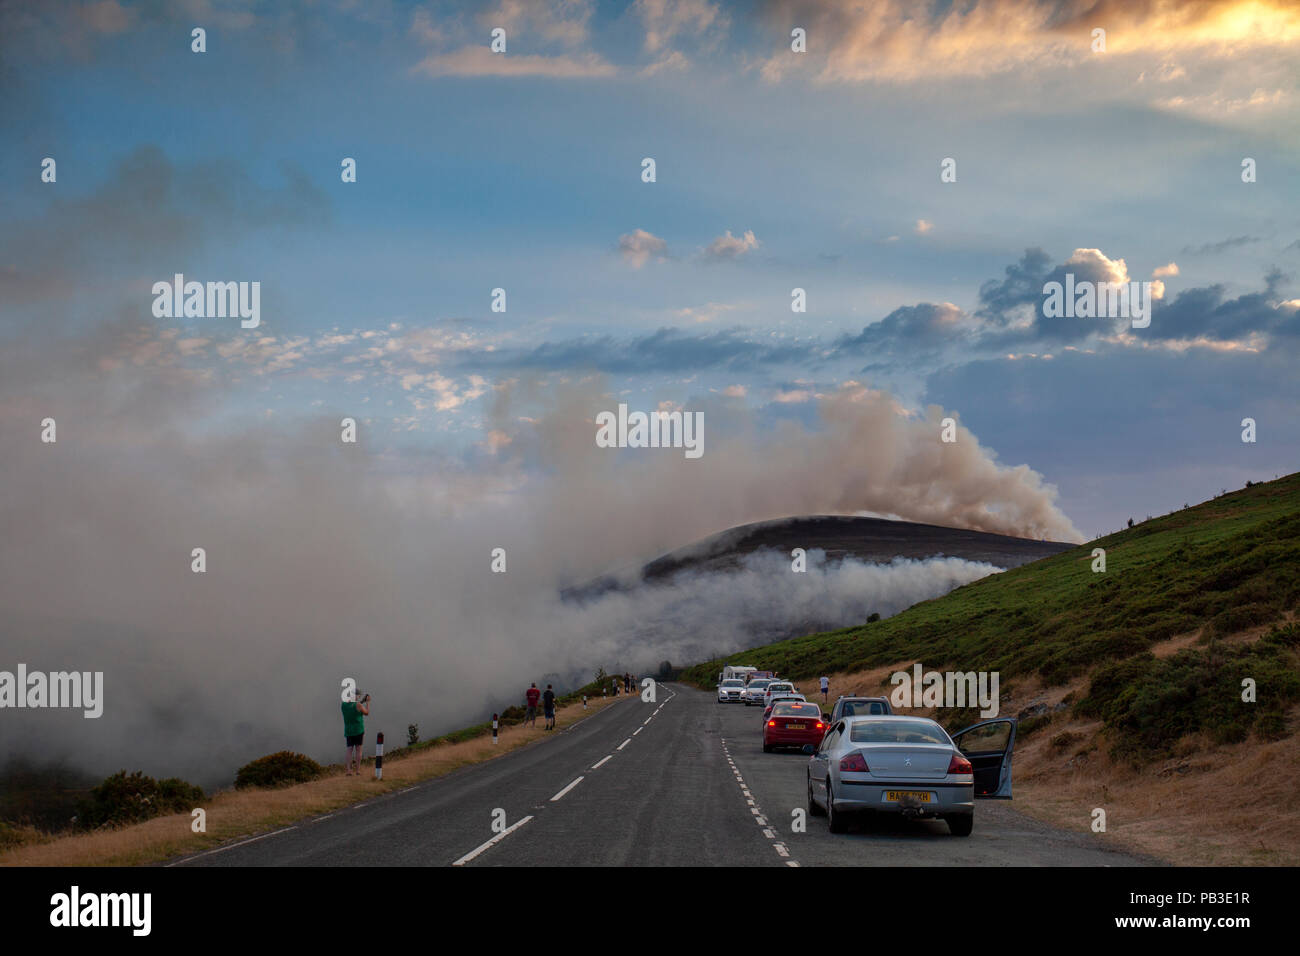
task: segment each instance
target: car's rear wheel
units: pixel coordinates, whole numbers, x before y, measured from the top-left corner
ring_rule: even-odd
[[[807,780],[807,805],[809,816],[823,816],[827,812],[814,800],[813,785],[809,774]]]
[[[762,749],[764,753],[770,753],[772,750],[772,746],[765,742],[764,741]]]
[[[833,833],[843,833],[847,831],[848,820],[843,812],[837,812],[834,807],[834,798],[831,785],[828,778],[826,788],[826,811],[829,831]]]
[[[971,814],[962,814],[950,815],[945,818],[952,836],[964,837],[968,836],[972,833],[973,825],[973,813]]]

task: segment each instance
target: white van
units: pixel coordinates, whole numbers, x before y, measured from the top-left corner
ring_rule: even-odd
[[[748,666],[726,665],[719,676],[718,683],[730,679],[739,679],[744,681],[747,675],[756,671],[756,667]]]

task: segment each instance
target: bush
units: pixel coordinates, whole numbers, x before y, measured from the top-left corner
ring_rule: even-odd
[[[310,781],[322,775],[324,769],[312,759],[304,755],[288,751],[281,751],[253,761],[238,770],[235,783],[236,788],[257,787],[272,787]]]
[[[82,803],[78,816],[78,825],[84,828],[124,825],[144,821],[160,815],[189,811],[204,800],[202,789],[178,778],[170,778],[159,781],[138,771],[129,775],[123,770],[107,778],[92,790],[90,799]]]
[[[39,831],[32,827],[13,824],[0,820],[0,851],[17,848],[29,843],[43,842],[43,838]]]
[[[419,733],[418,724],[412,724],[408,725],[407,738],[407,746],[413,746],[419,742]]]

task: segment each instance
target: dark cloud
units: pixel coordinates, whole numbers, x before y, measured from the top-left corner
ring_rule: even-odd
[[[1043,249],[1034,247],[1027,250],[1019,262],[1006,267],[1004,277],[1000,280],[990,280],[982,285],[979,291],[979,306],[975,313],[983,322],[996,326],[1006,326],[1009,314],[1022,305],[1042,303],[1042,287],[1048,274],[1051,259]]]
[[[709,369],[739,371],[787,363],[815,361],[821,357],[819,350],[807,345],[781,341],[774,343],[756,341],[741,329],[727,329],[705,335],[694,335],[675,328],[665,327],[643,336],[630,339],[618,339],[612,336],[595,336],[543,344],[528,350],[467,351],[458,357],[458,364],[465,369],[574,370],[626,374],[669,372],[689,372]]]
[[[1239,340],[1254,334],[1295,336],[1300,329],[1300,319],[1296,310],[1280,307],[1281,288],[1287,277],[1277,269],[1266,274],[1264,290],[1229,298],[1222,284],[1182,291],[1171,303],[1158,305],[1153,311],[1152,324],[1143,334],[1162,339],[1183,339],[1201,337],[1220,340]]]
[[[118,163],[106,182],[87,196],[68,199],[60,198],[64,183],[49,187],[52,201],[41,218],[9,225],[0,241],[0,296],[10,303],[27,303],[67,293],[90,280],[143,274],[158,280],[177,272],[178,256],[193,253],[213,243],[238,240],[257,230],[321,225],[330,219],[330,200],[301,169],[287,164],[283,169],[284,185],[274,189],[255,182],[239,163],[223,160],[178,166],[169,161],[159,146],[138,146]]]
[[[1249,236],[1239,236],[1217,242],[1205,244],[1196,247],[1186,246],[1180,251],[1180,255],[1188,256],[1209,255],[1217,255],[1231,249],[1260,242],[1262,238]]]

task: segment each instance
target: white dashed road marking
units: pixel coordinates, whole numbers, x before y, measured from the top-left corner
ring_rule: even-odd
[[[556,794],[550,798],[550,802],[556,802],[562,798],[581,782],[584,778],[583,776],[579,776]]]
[[[505,830],[495,836],[464,856],[453,862],[452,866],[461,866],[470,861],[503,839],[515,830],[533,819],[532,814],[522,818]]]
[[[738,782],[749,809],[757,824],[763,828],[763,834],[772,844],[778,855],[784,858],[788,866],[799,866],[798,862],[789,858],[789,851],[785,844],[776,840],[776,834],[756,803],[751,792],[731,757],[724,738],[722,744],[725,756]]]

